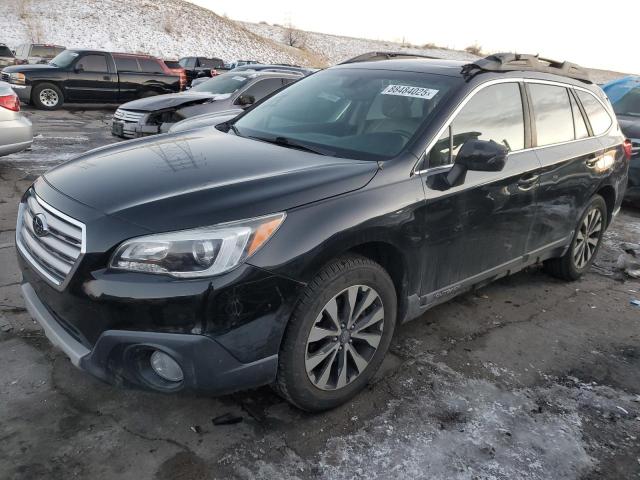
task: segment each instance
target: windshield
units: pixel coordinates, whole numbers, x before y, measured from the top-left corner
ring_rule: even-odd
[[[54,57],[64,50],[64,48],[52,46],[33,46],[31,52],[30,56],[33,57],[52,58]]]
[[[357,159],[378,160],[390,159],[400,153],[422,125],[432,117],[451,88],[462,81],[454,77],[414,72],[338,68],[319,72],[296,83],[261,104],[235,122],[236,131],[241,135],[282,143],[302,145],[318,151],[332,152],[334,156]]]
[[[60,67],[66,67],[70,66],[73,62],[79,55],[76,51],[66,50],[61,53],[53,58],[49,63],[49,64]]]
[[[0,57],[14,57],[13,53],[12,52],[8,47],[3,45],[4,46],[0,46]]]
[[[189,91],[204,92],[215,94],[231,94],[237,91],[247,83],[250,77],[246,75],[232,74],[223,74],[210,79],[194,87]]]

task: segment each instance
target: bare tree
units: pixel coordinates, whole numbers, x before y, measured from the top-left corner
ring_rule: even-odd
[[[482,56],[482,47],[478,44],[476,42],[476,44],[469,46],[465,48],[465,51],[471,54],[479,56]]]
[[[284,43],[289,46],[297,48],[304,48],[306,43],[306,33],[296,28],[290,23],[284,27],[283,38]]]

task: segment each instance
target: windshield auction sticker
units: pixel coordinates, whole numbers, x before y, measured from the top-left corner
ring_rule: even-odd
[[[411,86],[399,85],[391,84],[386,87],[380,94],[387,95],[393,95],[426,99],[428,100],[433,98],[439,91],[439,90],[427,88]]]

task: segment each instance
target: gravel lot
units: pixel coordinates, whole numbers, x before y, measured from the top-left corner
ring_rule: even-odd
[[[591,272],[577,283],[562,283],[533,268],[435,308],[420,319],[399,328],[388,359],[377,381],[351,403],[325,414],[307,415],[290,407],[267,388],[219,398],[162,395],[112,388],[75,369],[61,353],[53,348],[25,312],[19,292],[20,275],[15,258],[14,229],[19,196],[39,173],[83,151],[115,141],[108,129],[111,110],[77,108],[56,112],[28,112],[37,127],[37,135],[32,151],[0,158],[0,446],[0,479],[104,479],[322,478],[528,479],[640,479],[640,309],[629,302],[640,297],[640,281],[628,279],[614,267],[624,241],[640,242],[640,211],[624,208],[607,234],[606,241]],[[243,419],[234,425],[213,425],[212,418],[228,413]]]

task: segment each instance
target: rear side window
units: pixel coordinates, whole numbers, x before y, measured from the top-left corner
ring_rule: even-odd
[[[538,84],[529,84],[529,89],[533,105],[533,109],[537,134],[537,145],[542,146],[555,144],[564,142],[574,140],[574,134],[573,115],[570,103],[569,94],[566,88],[552,85]]]
[[[108,72],[107,64],[106,59],[103,55],[87,55],[78,60],[78,66],[80,66],[87,72],[100,72],[98,73]]]
[[[261,80],[250,86],[242,95],[249,95],[254,97],[256,102],[283,86],[282,85],[282,80],[279,78],[271,78],[267,79]]]
[[[7,46],[1,45],[0,46],[0,56],[9,57],[13,57],[13,53],[12,52]]]
[[[593,131],[594,135],[600,135],[604,133],[608,130],[612,123],[610,116],[602,105],[592,94],[577,89],[578,96],[586,112]]]
[[[575,139],[581,139],[586,138],[589,136],[587,127],[583,116],[580,110],[574,97],[570,95],[571,106],[573,114],[574,123]]]
[[[139,70],[138,63],[136,59],[132,57],[128,57],[114,56],[114,58],[118,71],[125,72],[138,72]]]
[[[162,68],[159,62],[154,59],[146,58],[139,58],[138,61],[140,65],[142,72],[147,73],[164,73]]]
[[[455,161],[455,157],[462,146],[468,140],[481,140],[488,141],[492,140],[505,146],[511,151],[524,149],[524,115],[519,85],[515,83],[505,83],[487,87],[475,94],[454,119],[450,127],[438,140],[430,152],[428,166],[435,167],[449,164]]]
[[[204,68],[214,68],[212,69],[220,68],[223,66],[223,62],[219,59],[215,59],[201,58],[200,61],[200,66]]]

